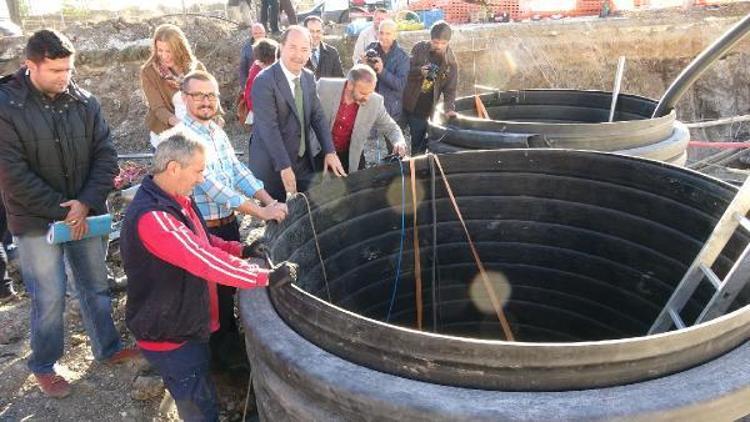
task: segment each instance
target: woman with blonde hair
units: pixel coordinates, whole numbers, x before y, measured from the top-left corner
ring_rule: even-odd
[[[180,94],[179,88],[184,76],[194,70],[206,70],[204,65],[196,59],[189,43],[182,30],[177,26],[170,24],[163,24],[156,28],[154,35],[151,55],[141,69],[141,85],[146,97],[149,108],[146,118],[146,124],[151,132],[151,144],[155,147],[158,140],[158,134],[178,124],[184,115],[185,107]]]

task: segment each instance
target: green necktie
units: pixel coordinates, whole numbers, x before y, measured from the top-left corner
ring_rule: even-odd
[[[298,154],[299,157],[303,157],[305,153],[305,133],[304,129],[305,127],[304,116],[303,95],[301,87],[300,78],[298,77],[294,79],[294,90],[295,104],[300,123],[300,142]]]

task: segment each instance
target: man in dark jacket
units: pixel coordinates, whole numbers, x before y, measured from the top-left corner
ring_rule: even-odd
[[[296,266],[283,263],[269,270],[241,258],[257,257],[262,252],[259,243],[245,245],[236,241],[226,241],[211,234],[197,206],[190,196],[195,186],[203,182],[207,159],[203,144],[189,132],[176,130],[157,146],[153,161],[153,175],[145,178],[125,216],[121,240],[121,252],[125,271],[128,277],[126,321],[145,357],[160,374],[176,403],[181,419],[188,421],[217,421],[218,413],[215,390],[209,374],[210,351],[208,345],[209,335],[220,327],[217,285],[223,285],[241,288],[278,287],[296,279]],[[232,353],[225,349],[221,353]]]
[[[313,73],[303,67],[310,57],[311,41],[309,31],[304,27],[293,25],[286,30],[280,39],[281,47],[281,59],[260,73],[254,83],[252,95],[255,118],[254,132],[249,154],[249,168],[258,179],[262,180],[267,191],[275,199],[281,202],[285,201],[288,194],[306,191],[312,184],[318,170],[329,171],[340,177],[346,174],[333,146],[330,129],[327,125],[316,90]]]
[[[314,73],[316,80],[325,77],[339,78],[343,77],[343,71],[340,56],[336,48],[322,41],[324,33],[324,29],[323,22],[320,17],[314,15],[306,17],[303,23],[310,33],[312,41],[312,50],[310,58],[307,62],[306,67]]]
[[[101,361],[117,362],[135,356],[137,349],[123,349],[111,316],[111,304],[105,264],[105,243],[101,237],[84,238],[88,230],[86,217],[107,213],[105,202],[118,170],[116,153],[98,102],[91,94],[78,87],[71,78],[74,67],[74,48],[65,36],[55,31],[41,29],[30,37],[27,44],[25,66],[14,74],[0,79],[0,186],[7,211],[9,229],[17,239],[24,282],[31,297],[31,354],[28,364],[43,391],[52,397],[62,397],[70,393],[69,383],[55,373],[53,366],[63,354],[63,314],[67,281],[73,282],[78,293],[84,325],[90,338],[94,357]],[[71,229],[73,241],[51,245],[47,243],[45,233],[49,224],[56,221],[64,221]],[[67,280],[64,260],[70,265],[74,278]]]
[[[418,42],[412,49],[410,67],[407,84],[404,90],[403,103],[406,121],[410,127],[412,150],[412,155],[422,154],[426,150],[427,121],[432,114],[441,94],[443,98],[446,117],[452,117],[456,116],[455,107],[455,101],[458,71],[457,63],[454,55],[448,44],[452,34],[452,30],[449,24],[442,20],[435,23],[431,28],[431,40]]]
[[[381,23],[378,32],[378,41],[370,44],[365,51],[373,50],[378,53],[375,58],[367,61],[376,73],[378,78],[376,92],[384,98],[386,110],[395,122],[399,122],[402,114],[402,104],[403,92],[406,85],[410,66],[408,53],[400,47],[396,39],[397,35],[397,24],[390,18]]]
[[[393,120],[402,125],[402,104],[403,92],[406,85],[410,65],[408,53],[399,46],[396,39],[398,30],[397,24],[391,19],[383,20],[378,29],[378,41],[374,42],[367,46],[365,62],[371,66],[377,75],[377,80],[376,92],[383,97],[386,110]],[[383,151],[387,152],[392,150],[394,145],[398,140],[372,133],[371,135],[375,140],[378,150],[378,158]],[[367,52],[373,51],[378,54],[373,58],[367,57]],[[384,138],[385,142],[379,140]]]
[[[253,53],[253,45],[258,41],[266,37],[266,31],[264,27],[261,23],[257,22],[251,25],[250,31],[251,37],[243,43],[240,60],[239,71],[239,78],[240,92],[243,92],[248,78],[249,70],[255,61]]]

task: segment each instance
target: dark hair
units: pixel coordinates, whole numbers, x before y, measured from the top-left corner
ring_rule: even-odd
[[[47,59],[57,59],[66,58],[75,54],[75,50],[69,39],[64,35],[56,30],[46,29],[42,29],[34,33],[29,39],[26,46],[25,51],[26,58],[35,63],[40,63]]]
[[[183,92],[187,92],[187,88],[191,80],[198,80],[206,82],[212,82],[218,86],[218,82],[216,81],[215,77],[206,71],[197,70],[189,73],[185,75],[180,85],[180,90]]]
[[[253,58],[265,64],[271,64],[276,61],[277,54],[278,50],[278,44],[274,39],[265,38],[256,42],[253,46]]]
[[[390,13],[384,8],[378,8],[376,9],[375,9],[374,13],[380,13],[386,14]]]
[[[316,21],[323,25],[323,21],[319,16],[313,15],[309,15],[311,16],[307,16],[303,21],[303,26],[307,27],[307,24],[312,21]]]
[[[450,41],[452,34],[452,28],[447,22],[443,20],[439,20],[432,25],[430,31],[431,39],[437,40],[441,40]]]
[[[287,27],[287,28],[282,34],[279,40],[279,44],[283,46],[286,42],[290,33],[293,32],[299,32],[303,34],[307,35],[309,41],[312,42],[310,34],[306,27],[298,25],[292,25]]]

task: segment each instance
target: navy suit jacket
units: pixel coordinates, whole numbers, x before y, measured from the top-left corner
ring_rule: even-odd
[[[279,173],[283,168],[292,167],[298,156],[300,136],[300,121],[297,115],[294,97],[279,61],[261,72],[254,81],[252,93],[254,118],[253,138],[249,153],[249,165],[255,176],[263,181],[269,193],[283,191],[283,186]],[[309,160],[311,167],[316,171],[322,170],[318,164],[323,161],[314,159],[321,153],[326,154],[335,152],[327,122],[318,97],[314,75],[308,69],[303,69],[301,75],[301,84],[304,108],[304,126],[306,145],[305,159]],[[311,129],[316,136],[311,136]]]
[[[320,47],[318,68],[315,67],[312,62],[312,57],[307,61],[306,68],[312,71],[316,79],[325,78],[343,78],[344,76],[340,56],[337,50],[334,46],[321,42]]]

